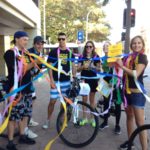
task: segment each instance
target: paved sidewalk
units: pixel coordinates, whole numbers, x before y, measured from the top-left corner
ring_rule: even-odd
[[[30,128],[40,136],[36,139],[36,144],[32,146],[24,145],[17,145],[18,149],[19,150],[44,150],[45,145],[52,139],[57,135],[56,128],[56,118],[58,114],[59,104],[59,102],[58,102],[54,112],[52,120],[50,129],[46,130],[43,130],[42,127],[43,124],[46,119],[47,110],[47,106],[49,101],[49,84],[45,79],[41,79],[41,80],[36,82],[35,84],[38,98],[34,106],[33,116],[35,120],[39,122],[39,126]],[[117,150],[119,145],[127,139],[126,128],[126,121],[125,114],[126,113],[122,112],[121,123],[121,127],[122,131],[121,135],[115,135],[113,132],[115,120],[114,117],[110,117],[109,122],[109,128],[102,130],[104,131],[99,131],[99,132],[96,138],[91,144],[87,146],[82,148],[82,150]],[[54,144],[52,146],[51,150],[74,150],[74,148],[71,148],[66,145],[58,138]],[[150,119],[149,115],[150,111],[150,104],[148,103],[147,102],[146,109],[146,123],[150,123]],[[150,77],[149,77],[145,79],[145,88],[149,91],[148,95],[150,96]],[[7,139],[0,137],[0,147],[4,147],[4,149],[7,142]],[[140,150],[139,145],[139,141],[137,138],[135,142],[136,148],[136,150]],[[18,136],[17,138],[16,136],[16,140],[15,142],[17,143]],[[150,148],[150,143],[149,146]]]

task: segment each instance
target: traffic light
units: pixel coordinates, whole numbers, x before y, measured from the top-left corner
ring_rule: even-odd
[[[131,17],[131,27],[134,27],[135,25],[135,16],[136,12],[135,9],[131,9],[130,15]],[[126,29],[126,25],[127,25],[126,21],[126,17],[127,9],[124,9],[123,18],[123,28]]]
[[[131,9],[130,16],[131,14],[131,27],[134,27],[135,25],[135,9]]]
[[[125,41],[126,32],[122,32],[121,35],[121,41]]]

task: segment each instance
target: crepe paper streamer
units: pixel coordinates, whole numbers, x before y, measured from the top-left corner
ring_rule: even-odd
[[[147,94],[146,94],[145,90],[141,90],[145,88],[141,86],[143,85],[140,85],[137,79],[137,75],[136,70],[133,70],[134,81],[136,85],[139,90],[144,96],[149,103],[150,101],[150,96],[149,98]],[[141,89],[141,87],[142,87],[142,88]]]

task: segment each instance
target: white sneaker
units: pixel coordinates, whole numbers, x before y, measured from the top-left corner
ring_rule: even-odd
[[[29,138],[34,139],[32,138],[37,138],[39,136],[33,132],[33,131],[28,128],[26,128],[25,131],[25,136],[26,134]]]
[[[28,127],[29,126],[30,126],[34,127],[39,125],[39,123],[34,121],[31,117]]]
[[[50,124],[49,120],[46,120],[45,124],[41,127],[44,129],[48,129],[49,128],[49,124]]]

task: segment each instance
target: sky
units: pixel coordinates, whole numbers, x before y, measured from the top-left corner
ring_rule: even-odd
[[[110,0],[110,3],[103,8],[107,16],[107,18],[106,18],[112,27],[111,34],[109,38],[113,43],[118,42],[121,38],[121,32],[122,32],[125,30],[122,28],[123,24],[123,14],[124,8],[126,8],[125,0]],[[133,28],[131,28],[131,37],[132,37],[140,33],[140,30],[142,26],[147,27],[149,26],[150,28],[150,0],[132,0],[132,8],[136,9],[136,18],[135,27]]]

